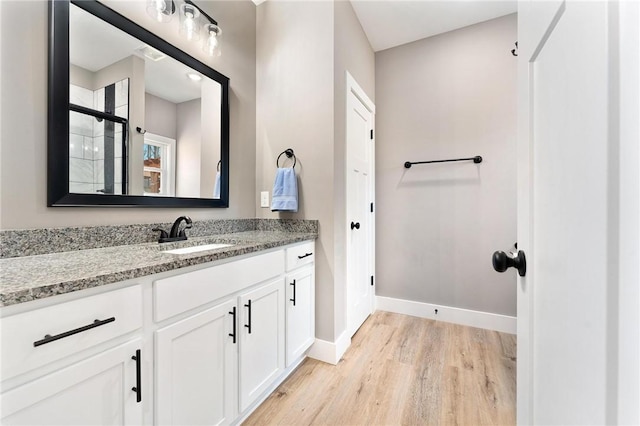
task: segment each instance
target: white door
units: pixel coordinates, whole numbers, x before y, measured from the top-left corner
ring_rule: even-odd
[[[315,291],[314,278],[314,264],[309,266],[303,267],[293,273],[288,274],[286,278],[287,295],[286,300],[286,366],[288,367],[296,360],[313,344],[315,335],[315,308],[314,295]]]
[[[616,267],[617,257],[615,245],[617,207],[615,183],[618,179],[617,150],[613,130],[617,119],[615,78],[616,68],[616,2],[529,1],[519,3],[519,57],[518,248],[527,253],[527,276],[518,279],[518,424],[616,424],[617,339],[616,334]]]
[[[239,326],[238,330],[240,347],[239,364],[239,379],[240,411],[244,411],[271,385],[284,369],[284,351],[285,347],[284,336],[284,303],[285,299],[283,278],[277,280],[239,296]]]
[[[347,201],[346,230],[347,242],[347,324],[349,335],[353,335],[372,312],[374,304],[373,274],[374,266],[374,218],[372,210],[372,204],[374,200],[374,141],[373,137],[374,121],[374,108],[373,104],[351,76],[347,72],[347,102],[346,125],[347,137],[346,141],[347,155],[346,167]]]
[[[237,327],[235,298],[224,303],[156,331],[156,423],[160,425],[207,425],[228,424],[235,417],[235,386],[237,374],[237,331],[235,338],[233,334]]]
[[[122,345],[6,392],[0,395],[0,403],[3,425],[122,425],[142,425],[143,402],[153,397],[149,390],[141,389],[141,401],[137,402],[137,393],[131,389],[139,386],[137,379],[137,362],[132,357],[141,346],[140,339]],[[143,357],[152,355],[142,353]]]

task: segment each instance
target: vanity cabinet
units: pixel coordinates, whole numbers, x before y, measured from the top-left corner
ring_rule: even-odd
[[[211,308],[158,330],[155,334],[156,389],[157,425],[206,425],[229,424],[236,414],[235,399],[235,379],[237,367],[237,328],[235,323],[236,307],[235,298],[231,298]]]
[[[233,424],[241,422],[302,361],[314,338],[314,242],[304,242],[249,255],[150,276],[35,302],[1,310],[2,348],[0,408],[1,424],[61,424],[68,425],[109,424],[162,425]]]

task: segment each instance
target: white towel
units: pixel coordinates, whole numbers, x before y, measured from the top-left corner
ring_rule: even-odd
[[[216,174],[214,187],[213,198],[215,199],[219,199],[220,197],[220,172],[217,172]]]
[[[298,212],[298,202],[297,179],[294,168],[278,168],[277,170],[273,187],[271,209],[273,211],[285,211]]]

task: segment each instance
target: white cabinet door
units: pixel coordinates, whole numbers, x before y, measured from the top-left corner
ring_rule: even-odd
[[[165,425],[206,425],[229,424],[235,416],[235,388],[237,369],[237,340],[235,316],[237,311],[234,298],[228,301],[159,330],[156,333],[156,423]]]
[[[142,390],[137,382],[137,361],[133,358],[142,345],[139,339],[117,347],[8,391],[0,395],[0,405],[3,425],[135,425],[142,425],[142,401],[137,402],[137,393],[132,388]],[[150,397],[145,388],[144,398]]]
[[[242,294],[239,298],[239,318],[240,354],[239,359],[240,411],[244,411],[249,406],[273,383],[284,369],[284,280],[280,278],[249,292]]]
[[[286,302],[287,306],[286,311],[286,365],[289,366],[305,352],[314,342],[315,334],[314,267],[312,263],[311,265],[300,269],[296,272],[287,275],[286,284]]]

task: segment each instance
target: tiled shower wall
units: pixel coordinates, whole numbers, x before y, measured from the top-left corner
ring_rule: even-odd
[[[122,163],[123,159],[122,144],[123,125],[114,122],[114,129],[113,140],[107,135],[107,145],[105,145],[105,125],[111,125],[105,120],[99,121],[91,116],[70,111],[69,160],[69,187],[71,193],[104,193],[106,188],[105,181],[105,164],[113,174],[113,193],[122,195]],[[105,87],[94,91],[71,84],[70,89],[70,102],[74,104],[100,111],[105,111]],[[128,78],[115,83],[115,115],[128,119],[128,101],[129,83]],[[113,157],[112,167],[108,165]],[[105,147],[108,152],[105,156]]]

